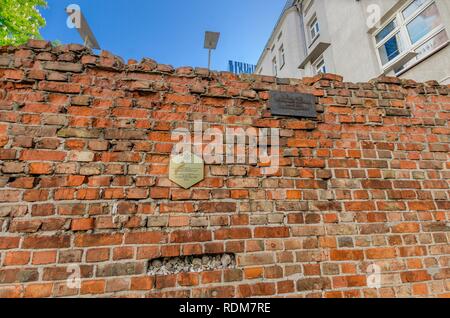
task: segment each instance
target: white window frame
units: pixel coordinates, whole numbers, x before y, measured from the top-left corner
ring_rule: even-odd
[[[312,63],[315,75],[317,75],[323,73],[327,73],[327,68],[324,57],[322,54],[321,56]],[[320,67],[319,66],[320,64],[324,64]]]
[[[310,1],[305,3],[304,6],[304,16],[306,17],[312,7],[314,3],[314,0],[310,0]]]
[[[434,37],[445,29],[445,25],[442,23],[431,31],[425,36],[413,45],[407,27],[409,23],[434,4],[437,6],[436,0],[429,0],[413,12],[406,20],[403,15],[403,11],[414,2],[414,0],[410,0],[399,9],[395,15],[381,26],[373,35],[373,42],[375,46],[378,61],[380,68],[384,71],[389,68],[394,64],[408,52],[413,52],[425,43]],[[399,46],[405,48],[398,56],[384,64],[383,63],[380,56],[379,49],[399,32],[400,40]],[[395,28],[378,43],[376,37],[379,33],[393,21],[397,24]],[[422,61],[435,52],[441,49],[443,45],[442,45],[422,57],[416,64]],[[406,71],[405,69],[398,73]],[[448,45],[447,41],[444,45]]]
[[[315,13],[309,21],[308,25],[310,41],[311,45],[320,35],[320,25],[316,14]]]
[[[286,61],[285,60],[285,53],[284,46],[283,43],[280,47],[278,52],[279,52],[280,69],[282,69],[284,66]]]
[[[272,72],[274,73],[273,76],[277,76],[278,69],[277,64],[277,59],[275,56],[272,60]]]
[[[279,35],[277,37],[277,41],[281,41],[279,40],[281,39],[283,35],[283,31],[280,31]]]

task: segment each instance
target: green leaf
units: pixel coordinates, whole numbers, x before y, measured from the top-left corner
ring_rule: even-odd
[[[44,0],[0,0],[0,45],[20,45],[25,43],[32,38],[41,38],[39,29],[45,26],[46,22],[38,10],[38,7],[46,7],[48,3]]]

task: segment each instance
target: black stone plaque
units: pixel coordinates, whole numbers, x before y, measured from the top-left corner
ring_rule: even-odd
[[[271,114],[277,116],[285,116],[307,118],[317,118],[316,105],[316,97],[311,94],[295,93],[275,91],[271,91],[270,94],[269,105],[271,110]]]

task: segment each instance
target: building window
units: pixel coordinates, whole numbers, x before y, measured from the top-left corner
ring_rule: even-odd
[[[318,16],[314,15],[309,24],[310,35],[311,39],[311,43],[319,36],[320,32],[319,21],[318,23],[317,17]]]
[[[314,71],[316,74],[327,73],[327,70],[324,58],[325,57],[321,56],[313,63]]]
[[[280,49],[279,47],[279,56],[280,66],[280,70],[285,64],[285,56],[284,45],[281,45]]]
[[[277,40],[278,42],[281,38],[283,33],[281,32],[280,32],[277,38]]]
[[[277,60],[275,56],[272,61],[272,68],[273,76],[276,76],[277,74]]]
[[[448,42],[448,37],[441,19],[435,0],[414,0],[408,2],[396,15],[393,19],[388,22],[383,28],[375,34],[375,41],[381,65],[385,68],[395,61],[403,52],[415,52],[419,54],[412,60],[407,63],[397,71],[401,70],[423,59],[441,47]]]

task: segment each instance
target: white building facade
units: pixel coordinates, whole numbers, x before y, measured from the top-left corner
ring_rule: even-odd
[[[315,75],[319,73],[335,73],[343,76],[346,81],[364,82],[382,75],[395,76],[421,81],[436,80],[442,84],[450,84],[450,6],[450,0],[288,0],[285,7],[257,64],[256,74],[293,78]]]

